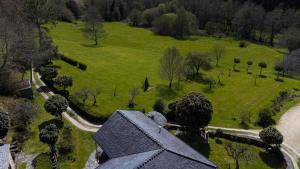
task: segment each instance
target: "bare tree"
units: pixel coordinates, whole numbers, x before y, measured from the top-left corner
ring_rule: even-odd
[[[253,159],[253,155],[249,148],[247,146],[243,146],[236,143],[227,143],[225,146],[226,151],[229,156],[232,157],[235,162],[235,169],[239,169],[239,163],[240,161],[251,162]]]
[[[93,106],[96,106],[97,102],[97,95],[98,97],[101,93],[101,90],[98,88],[94,89],[91,89],[90,92],[91,96],[92,94],[93,100]]]
[[[221,58],[225,55],[226,51],[226,50],[225,46],[224,46],[220,44],[215,44],[213,47],[213,54],[216,58],[216,66],[219,66],[219,62]]]
[[[186,63],[190,68],[191,69],[196,72],[196,75],[199,75],[199,72],[200,68],[209,69],[211,66],[210,60],[211,62],[210,55],[208,53],[194,52],[189,52],[186,59]]]
[[[181,66],[183,61],[182,57],[180,55],[179,50],[175,47],[169,47],[165,52],[165,54],[161,57],[160,62],[160,73],[161,77],[168,80],[169,82],[169,89],[171,89],[173,80],[178,76],[178,72],[181,70],[182,66]]]
[[[82,101],[82,105],[85,106],[86,102],[88,99],[90,95],[90,91],[86,88],[82,88],[81,90],[74,93],[73,96],[80,99]]]
[[[104,32],[102,27],[102,18],[97,8],[92,4],[88,7],[87,12],[85,18],[86,23],[85,26],[84,32],[87,37],[94,40],[96,46],[97,45],[99,40],[102,36]]]

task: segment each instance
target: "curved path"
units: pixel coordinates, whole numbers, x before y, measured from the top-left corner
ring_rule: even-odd
[[[291,160],[295,169],[299,169],[297,162],[300,157],[300,140],[300,122],[298,123],[296,122],[298,118],[300,121],[300,105],[299,105],[289,110],[286,114],[285,113],[282,117],[277,127],[282,132],[285,137],[285,140],[281,147],[282,152],[286,154]],[[103,125],[96,125],[89,122],[82,118],[73,110],[69,106],[68,111],[70,112],[63,112],[63,116],[78,128],[84,131],[95,132],[99,130]],[[258,138],[259,130],[249,130],[230,128],[226,128],[210,126],[206,129],[212,130],[221,129],[225,131],[246,135],[251,137]],[[50,98],[48,97],[55,94],[51,91],[46,92],[40,92],[45,99]],[[38,90],[41,86],[37,83],[34,75],[34,71],[32,70],[33,83]],[[42,85],[42,86],[46,86],[38,73],[36,73],[38,80]],[[179,126],[175,124],[170,124],[168,125]],[[291,129],[293,129],[291,133]],[[68,114],[73,114],[71,115]]]

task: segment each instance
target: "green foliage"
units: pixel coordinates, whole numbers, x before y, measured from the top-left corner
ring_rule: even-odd
[[[39,137],[41,142],[51,145],[57,144],[56,143],[58,139],[58,132],[59,132],[55,124],[50,124],[46,126],[40,131]]]
[[[261,111],[260,110],[258,117],[257,124],[258,124],[263,127],[267,127],[275,123],[273,119],[272,118],[272,113],[269,109],[265,109]]]
[[[62,135],[59,140],[58,143],[58,148],[59,152],[62,156],[66,156],[72,153],[73,153],[73,152],[75,148],[73,135],[72,130],[72,128],[68,127],[64,127],[63,132],[62,130]]]
[[[176,21],[177,15],[173,13],[167,13],[169,14],[165,14],[159,17],[153,21],[154,31],[156,34],[163,35],[173,35],[174,33],[174,25]]]
[[[263,142],[267,143],[268,144],[272,145],[274,144],[278,146],[283,143],[283,136],[276,128],[272,127],[268,127],[264,129],[259,133],[259,136]]]
[[[145,92],[149,89],[150,85],[150,84],[147,77],[146,76],[143,86],[144,93]]]
[[[265,62],[261,62],[257,65],[261,68],[260,71],[260,75],[262,75],[262,70],[267,68],[267,64]]]
[[[87,69],[87,65],[83,63],[79,62],[78,63],[78,68],[84,71]]]
[[[68,102],[63,96],[59,95],[53,95],[55,96],[51,96],[45,103],[44,106],[45,110],[55,116],[60,116],[58,117],[62,118],[62,113],[67,110],[68,104]]]
[[[65,88],[72,87],[73,83],[73,81],[72,77],[68,76],[60,76],[56,78],[54,82],[59,86],[63,87],[64,89],[65,90],[67,89]]]
[[[52,67],[41,67],[40,69],[40,73],[43,78],[47,80],[51,80],[57,76],[58,74],[58,73],[57,69],[56,69]]]
[[[163,100],[159,99],[157,100],[156,100],[153,106],[153,110],[161,113],[164,113],[165,107],[164,102],[163,104]]]
[[[200,68],[206,69],[206,70],[211,68],[211,58],[209,54],[208,53],[194,52],[189,52],[185,60],[185,64],[195,73],[193,74],[199,75],[199,72]]]
[[[96,47],[98,44],[99,39],[103,37],[104,32],[102,26],[102,17],[98,10],[94,5],[90,5],[87,10],[87,13],[85,17],[86,24],[85,25],[84,33],[88,38],[94,40]]]
[[[8,113],[3,110],[0,109],[0,139],[4,139],[2,138],[6,137],[7,134],[10,127],[10,118]]]
[[[133,10],[132,10],[128,17],[129,21],[129,24],[132,26],[137,26],[141,25],[142,17],[142,12],[139,10],[135,9]]]
[[[198,93],[190,93],[182,98],[177,104],[176,106],[176,110],[178,118],[179,123],[186,127],[189,132],[193,133],[197,133],[199,130],[199,128],[203,128],[207,126],[210,122],[212,118],[213,110],[211,102],[205,97]]]
[[[77,99],[80,99],[83,106],[85,106],[87,98],[88,99],[90,95],[90,90],[86,88],[82,88],[82,89],[74,93],[73,96],[74,97]]]
[[[295,50],[299,48],[300,48],[300,30],[299,28],[291,27],[282,34],[279,40],[282,47],[286,48],[288,49],[290,53]]]

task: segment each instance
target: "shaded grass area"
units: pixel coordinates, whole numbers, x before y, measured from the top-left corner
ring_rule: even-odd
[[[85,164],[95,147],[94,142],[92,138],[93,133],[87,132],[82,131],[78,129],[65,119],[64,122],[64,127],[68,126],[72,128],[72,132],[74,145],[75,149],[70,155],[75,159],[75,161],[71,160],[67,160],[59,161],[60,168],[66,168],[64,169],[75,168],[84,168]],[[24,147],[24,151],[29,154],[35,154],[48,153],[49,149],[48,145],[40,142],[39,137],[39,128],[43,126],[46,123],[50,121],[58,121],[52,116],[43,109],[44,100],[40,94],[34,91],[34,99],[40,110],[40,113],[36,119],[30,124],[31,134],[30,139],[25,143]],[[43,167],[43,160],[49,160],[49,156],[44,154],[41,155],[43,156],[37,159],[37,165],[40,161],[41,169],[48,169]],[[58,128],[62,128],[61,124]]]
[[[229,142],[228,140],[217,138],[213,139],[209,139],[209,144],[203,143],[197,138],[190,139],[184,136],[180,136],[181,139],[187,143],[192,147],[201,153],[216,164],[220,169],[234,168],[235,164],[231,157],[229,156],[228,155],[225,149],[225,144]],[[251,162],[245,163],[247,162],[240,162],[240,168],[243,169],[284,169],[284,161],[280,155],[272,153],[270,153],[265,150],[264,149],[253,146],[247,145],[243,145],[248,147],[252,153],[253,157],[253,161],[252,159]]]
[[[55,65],[62,66],[59,70],[59,75],[69,75],[73,77],[74,85],[69,89],[71,94],[83,88],[89,88],[91,89],[100,88],[102,92],[98,98],[98,106],[92,106],[92,98],[89,99],[85,108],[88,112],[96,116],[103,117],[108,117],[111,113],[117,109],[127,109],[127,105],[129,97],[129,90],[135,86],[141,87],[146,75],[148,78],[152,89],[147,92],[141,92],[136,98],[136,109],[150,111],[152,110],[152,106],[157,99],[162,99],[167,104],[192,91],[199,92],[208,97],[213,103],[214,111],[212,125],[227,127],[240,127],[240,122],[239,117],[242,112],[247,111],[251,113],[251,122],[250,127],[255,127],[254,124],[257,117],[258,111],[266,107],[271,104],[271,100],[275,98],[281,91],[292,88],[297,88],[300,84],[298,80],[286,78],[282,78],[283,82],[275,81],[276,75],[273,70],[273,66],[278,60],[282,58],[284,50],[270,48],[266,46],[249,43],[248,48],[239,48],[239,42],[231,38],[196,37],[186,40],[177,40],[170,37],[160,36],[155,35],[150,31],[145,29],[129,27],[124,23],[105,23],[106,37],[101,41],[99,46],[90,46],[93,42],[85,38],[82,34],[81,29],[83,25],[80,21],[78,24],[60,23],[48,33],[59,47],[59,51],[67,56],[87,64],[87,70],[83,71],[62,61],[55,61]],[[227,52],[220,62],[220,67],[214,69],[210,71],[201,70],[201,74],[205,76],[212,76],[215,80],[220,72],[224,74],[221,78],[222,85],[216,85],[210,90],[208,85],[193,81],[182,81],[179,86],[175,81],[173,91],[168,90],[167,82],[161,79],[158,74],[159,60],[166,48],[170,46],[174,46],[178,47],[184,56],[190,51],[210,52],[214,44],[221,44],[227,47]],[[265,78],[257,77],[255,86],[255,76],[259,74],[260,68],[256,65],[262,61],[268,63],[268,68],[263,70],[263,74]],[[228,70],[233,68],[233,57],[237,57],[241,59],[241,64],[236,66],[237,71],[230,71],[230,77]],[[247,66],[246,62],[251,59],[255,63],[250,69],[250,75],[246,71]],[[116,96],[113,95],[116,88]]]

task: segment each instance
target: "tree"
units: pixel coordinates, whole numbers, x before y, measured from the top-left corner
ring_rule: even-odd
[[[52,156],[56,158],[54,159],[57,159],[57,154],[56,145],[58,138],[58,132],[59,132],[55,124],[50,124],[46,126],[41,130],[39,135],[40,141],[44,143],[49,145]]]
[[[213,85],[216,83],[214,78],[210,76],[206,76],[208,77],[204,77],[204,81],[209,85],[209,89],[212,89]]]
[[[247,63],[247,72],[249,75],[249,70],[252,65],[253,65],[253,61],[252,60],[248,60]]]
[[[94,41],[96,46],[98,45],[98,42],[101,37],[102,37],[104,32],[102,27],[102,18],[98,10],[95,6],[91,5],[90,5],[87,10],[87,12],[85,18],[86,24],[85,22],[85,27],[84,32],[86,36]]]
[[[90,90],[90,94],[92,95],[93,99],[93,106],[96,106],[97,104],[97,95],[98,97],[101,93],[101,91],[98,87],[97,89]]]
[[[227,153],[235,162],[235,169],[239,169],[239,163],[240,161],[244,161],[248,162],[252,160],[253,159],[253,155],[249,148],[247,146],[243,146],[239,144],[235,143],[227,143],[225,146]]]
[[[174,26],[174,32],[175,36],[179,38],[183,38],[187,35],[189,34],[189,27],[188,23],[187,14],[184,8],[182,7],[176,10],[178,11],[176,13],[177,15]]]
[[[282,9],[278,8],[274,9],[274,10],[267,13],[265,22],[266,28],[270,33],[270,36],[269,43],[272,47],[274,44],[274,39],[276,34],[280,32],[283,26],[282,25],[282,19],[284,11]]]
[[[262,130],[259,134],[259,136],[264,143],[271,145],[276,145],[276,147],[279,147],[283,142],[283,136],[276,128],[269,126],[271,127],[268,127]]]
[[[52,81],[52,79],[56,77],[58,74],[58,73],[57,69],[56,69],[52,67],[41,67],[40,69],[40,73],[43,78],[47,80]]]
[[[42,25],[49,23],[55,24],[58,18],[61,16],[63,7],[65,7],[65,3],[62,2],[64,1],[58,0],[25,0],[24,5],[25,12],[30,21],[35,24],[35,25],[38,30],[39,40],[39,44],[41,47],[41,41],[43,32],[42,29]]]
[[[131,11],[128,17],[129,21],[129,24],[132,26],[139,26],[141,24],[142,16],[142,12],[139,10],[135,9]]]
[[[277,81],[279,78],[280,73],[284,71],[283,63],[281,62],[280,62],[276,63],[276,65],[274,66],[274,70],[277,71]]]
[[[279,42],[281,46],[288,49],[290,53],[294,50],[295,50],[299,48],[300,48],[300,30],[299,28],[291,27],[282,34],[279,40],[281,42]]]
[[[65,91],[67,87],[72,87],[73,83],[73,81],[72,77],[68,76],[59,76],[61,77],[57,77],[55,80],[55,84],[57,84],[59,86],[63,87],[63,88]]]
[[[5,138],[7,134],[10,127],[10,118],[8,113],[3,110],[0,109],[0,140],[4,138],[4,136]]]
[[[233,70],[236,71],[236,65],[240,63],[241,62],[239,58],[234,58],[234,61]]]
[[[257,124],[263,127],[267,127],[275,123],[273,119],[272,118],[272,113],[269,109],[265,109],[261,111],[260,110],[258,117]]]
[[[134,101],[135,97],[139,94],[139,89],[136,87],[132,87],[134,88],[130,89],[129,93],[130,97],[128,104],[129,109],[130,108],[133,108],[135,106],[135,102]]]
[[[205,97],[198,93],[193,92],[185,96],[179,101],[177,102],[176,107],[177,116],[180,123],[181,124],[186,128],[188,132],[192,134],[196,134],[198,133],[200,128],[203,128],[209,124],[212,118],[213,110],[211,102]]]
[[[178,74],[178,73],[181,69],[182,62],[182,58],[179,51],[176,47],[169,47],[165,52],[163,56],[161,57],[160,62],[160,73],[161,77],[167,79],[169,82],[169,89],[173,88],[172,87],[172,83],[174,79]]]
[[[210,59],[210,55],[208,53],[194,52],[189,52],[185,60],[186,63],[194,73],[195,71],[197,76],[198,74],[199,76],[199,71],[201,67],[205,69],[209,69],[211,66]]]
[[[286,73],[292,75],[299,75],[300,73],[300,49],[298,49],[292,52],[292,53],[285,56],[283,60],[284,73]]]
[[[262,76],[262,70],[266,68],[267,68],[267,64],[265,62],[261,62],[257,65],[261,68],[260,71],[260,76]]]
[[[156,101],[153,106],[153,110],[158,112],[163,113],[165,108],[165,106],[163,102],[163,100],[160,99],[156,100]]]
[[[145,93],[149,88],[150,85],[147,77],[146,77],[144,82],[143,85],[143,89]]]
[[[169,35],[173,36],[174,34],[174,25],[177,17],[176,14],[172,13],[167,13],[169,14],[165,14],[157,18],[153,21],[153,29],[156,34],[163,35]]]
[[[220,44],[215,44],[213,47],[213,55],[215,56],[216,60],[216,64],[217,68],[219,66],[219,62],[221,58],[225,55],[226,51],[226,50],[225,46],[224,46]]]
[[[86,102],[90,95],[90,90],[86,89],[87,88],[82,88],[81,90],[74,93],[73,96],[76,98],[80,99],[82,101],[82,105],[85,106]]]
[[[45,110],[55,116],[61,117],[60,118],[62,121],[62,113],[66,111],[68,107],[68,102],[63,96],[59,95],[53,95],[55,96],[51,96],[45,103],[44,106]]]

